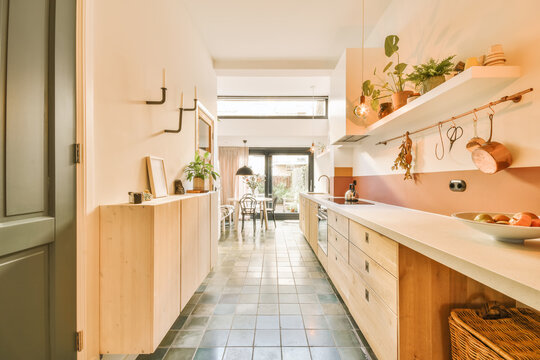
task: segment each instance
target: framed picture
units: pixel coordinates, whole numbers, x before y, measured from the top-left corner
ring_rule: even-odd
[[[164,197],[168,195],[167,188],[166,172],[165,171],[164,160],[161,158],[151,156],[147,156],[147,164],[148,174],[152,193],[155,199],[156,198]]]

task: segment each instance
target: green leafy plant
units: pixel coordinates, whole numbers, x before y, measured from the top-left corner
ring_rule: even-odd
[[[194,161],[190,162],[183,171],[187,174],[187,178],[190,182],[194,178],[206,179],[212,177],[215,181],[219,175],[214,169],[213,165],[209,162],[210,153],[206,152],[201,158],[200,153],[196,152]]]
[[[439,76],[443,76],[449,74],[452,70],[454,66],[452,60],[456,55],[452,55],[440,61],[430,58],[428,62],[419,65],[413,66],[414,71],[407,76],[407,80],[413,82],[418,86],[426,80],[432,77]]]
[[[378,109],[380,99],[388,97],[395,93],[403,91],[408,80],[406,75],[404,72],[408,65],[405,63],[401,63],[398,51],[399,36],[395,35],[388,35],[385,39],[385,55],[390,59],[394,54],[398,57],[395,66],[393,61],[389,61],[383,69],[382,72],[390,80],[386,80],[377,73],[377,69],[375,67],[373,74],[377,77],[378,82],[374,83],[369,80],[364,81],[362,85],[364,95],[372,98],[371,105],[374,110]]]

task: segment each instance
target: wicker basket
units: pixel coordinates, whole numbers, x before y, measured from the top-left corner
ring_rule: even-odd
[[[507,317],[488,319],[479,310],[465,309],[456,309],[452,311],[449,319],[452,353],[452,360],[501,360],[540,360],[540,315],[533,310],[521,308],[502,309]]]

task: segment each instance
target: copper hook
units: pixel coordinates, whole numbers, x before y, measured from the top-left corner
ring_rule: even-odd
[[[492,107],[492,104],[490,103],[488,106],[491,111],[492,111],[492,115],[496,114],[495,113],[495,111]]]
[[[439,134],[442,147],[442,154],[439,158],[438,150],[438,146],[439,144],[437,142],[435,149],[435,153],[436,157],[438,160],[442,160],[443,159],[445,154],[444,143],[442,135],[442,131],[441,126],[442,128],[442,124],[440,121],[438,124]]]

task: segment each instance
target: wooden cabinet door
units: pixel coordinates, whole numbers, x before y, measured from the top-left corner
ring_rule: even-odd
[[[210,224],[211,228],[210,251],[210,265],[212,269],[217,263],[218,259],[218,250],[220,231],[219,208],[219,192],[215,192],[211,193],[210,198],[210,211],[211,215]]]
[[[195,197],[181,201],[181,213],[180,217],[181,231],[181,255],[180,266],[181,292],[180,296],[181,300],[181,309],[183,309],[196,290],[199,284],[198,278],[199,268],[198,256],[199,250],[198,240],[199,234],[198,218],[199,216],[199,199]]]
[[[311,201],[309,201],[309,232],[308,241],[314,252],[316,252],[318,248],[318,203]]]
[[[210,196],[202,196],[198,198],[198,227],[199,231],[198,235],[198,255],[199,259],[197,280],[198,278],[198,285],[204,280],[210,271],[211,255],[211,227]]]

